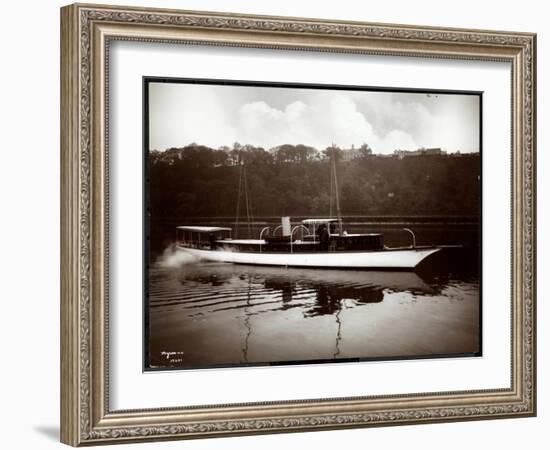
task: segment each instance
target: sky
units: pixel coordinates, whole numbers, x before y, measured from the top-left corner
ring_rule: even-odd
[[[479,151],[479,95],[388,92],[238,86],[150,82],[149,87],[149,149],[162,151],[174,147],[182,147],[193,142],[211,147],[232,146],[234,142],[262,147],[267,149],[284,144],[304,144],[322,150],[333,143],[342,148],[358,147],[366,142],[377,154],[388,154],[397,149],[404,150],[439,147],[446,151],[466,153]]]

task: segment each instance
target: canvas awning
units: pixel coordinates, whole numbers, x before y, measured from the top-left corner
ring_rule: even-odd
[[[178,226],[177,229],[180,230],[190,231],[194,232],[203,233],[212,233],[222,231],[232,231],[232,229],[231,228],[223,227],[201,226]]]
[[[337,222],[338,220],[339,219],[329,218],[315,218],[311,219],[306,219],[301,222],[304,224],[315,224],[328,223]]]

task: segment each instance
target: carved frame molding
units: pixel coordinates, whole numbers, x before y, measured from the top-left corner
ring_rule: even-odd
[[[134,441],[299,431],[352,427],[530,416],[536,414],[535,263],[535,179],[535,131],[536,38],[534,34],[363,23],[291,18],[75,4],[61,9],[61,169],[62,196],[61,301],[61,440],[73,446]],[[413,56],[417,57],[509,61],[512,67],[512,285],[512,385],[509,389],[314,400],[131,411],[110,411],[108,393],[108,269],[107,264],[108,186],[108,71],[109,43],[113,40],[128,40],[316,51]]]

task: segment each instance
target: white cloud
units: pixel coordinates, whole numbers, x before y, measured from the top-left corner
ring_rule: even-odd
[[[479,104],[476,96],[444,94],[432,95],[417,93],[318,90],[284,88],[220,86],[171,83],[150,83],[150,147],[161,150],[195,142],[214,147],[229,145],[236,141],[268,148],[284,144],[306,144],[322,150],[333,143],[345,148],[367,142],[376,153],[390,153],[397,149],[415,149],[419,147],[439,147],[451,151],[479,151]]]
[[[418,148],[418,146],[412,137],[408,134],[400,130],[391,130],[378,145],[385,150],[381,153],[390,153],[397,149],[414,149]],[[373,142],[373,148],[376,148],[377,143]]]
[[[271,147],[283,144],[302,144],[311,145],[321,149],[325,148],[333,143],[346,148],[366,142],[378,153],[390,153],[397,148],[415,148],[416,144],[413,138],[403,130],[392,130],[384,136],[380,136],[375,133],[373,127],[358,110],[355,100],[346,94],[327,92],[322,92],[310,97],[308,105],[302,101],[296,101],[289,104],[282,110],[272,107],[263,101],[248,103],[239,108],[238,116],[237,129],[242,136],[243,142]]]

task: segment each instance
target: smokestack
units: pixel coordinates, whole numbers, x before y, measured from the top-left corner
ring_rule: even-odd
[[[290,217],[286,216],[281,218],[282,226],[282,235],[285,236],[290,236],[291,234],[291,230]]]

